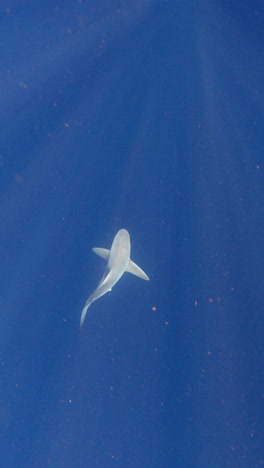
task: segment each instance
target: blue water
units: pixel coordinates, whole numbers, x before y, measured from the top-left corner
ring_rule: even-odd
[[[263,311],[264,196],[263,173],[263,79],[264,11],[262,1],[229,2],[160,0],[89,1],[83,0],[34,1],[11,0],[1,7],[0,135],[0,306],[1,314],[0,353],[0,465],[4,468],[85,468],[90,467],[153,468],[260,468],[264,466],[263,359],[264,316]],[[81,310],[103,274],[105,262],[91,252],[93,247],[109,248],[118,229],[127,228],[131,237],[131,257],[150,277],[149,283],[126,273],[110,292],[90,306],[82,333],[79,328]]]

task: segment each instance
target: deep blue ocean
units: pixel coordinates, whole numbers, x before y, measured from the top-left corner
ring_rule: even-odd
[[[10,0],[1,2],[0,15],[0,387],[0,468],[264,468],[264,109],[264,1],[250,0]],[[131,258],[148,274],[149,282],[125,272],[113,289],[90,306],[81,332],[80,317],[83,306],[100,281],[107,263],[91,251],[94,246],[109,249],[117,232],[124,227],[131,237]]]

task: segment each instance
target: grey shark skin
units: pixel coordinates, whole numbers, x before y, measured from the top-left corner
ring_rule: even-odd
[[[128,231],[124,229],[120,229],[117,233],[115,237],[110,250],[101,248],[92,248],[93,252],[105,259],[108,262],[103,277],[95,290],[87,300],[81,314],[80,327],[83,325],[89,306],[96,300],[112,289],[112,288],[122,276],[124,272],[129,272],[145,280],[149,280],[149,278],[140,267],[137,266],[130,258],[130,237]]]

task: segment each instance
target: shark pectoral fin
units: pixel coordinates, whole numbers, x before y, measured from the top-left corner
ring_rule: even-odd
[[[93,248],[92,251],[96,254],[103,258],[103,259],[108,260],[110,254],[110,250],[102,248]]]
[[[143,270],[131,260],[129,260],[129,262],[127,266],[125,271],[133,274],[145,280],[149,280],[149,278]]]

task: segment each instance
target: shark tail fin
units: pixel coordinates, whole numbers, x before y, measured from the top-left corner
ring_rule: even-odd
[[[80,325],[80,329],[82,328],[86,315],[88,309],[91,303],[92,302],[87,301],[83,309],[81,314]]]
[[[131,260],[129,260],[129,262],[127,266],[125,271],[135,275],[145,280],[149,280],[149,278],[143,270]]]

